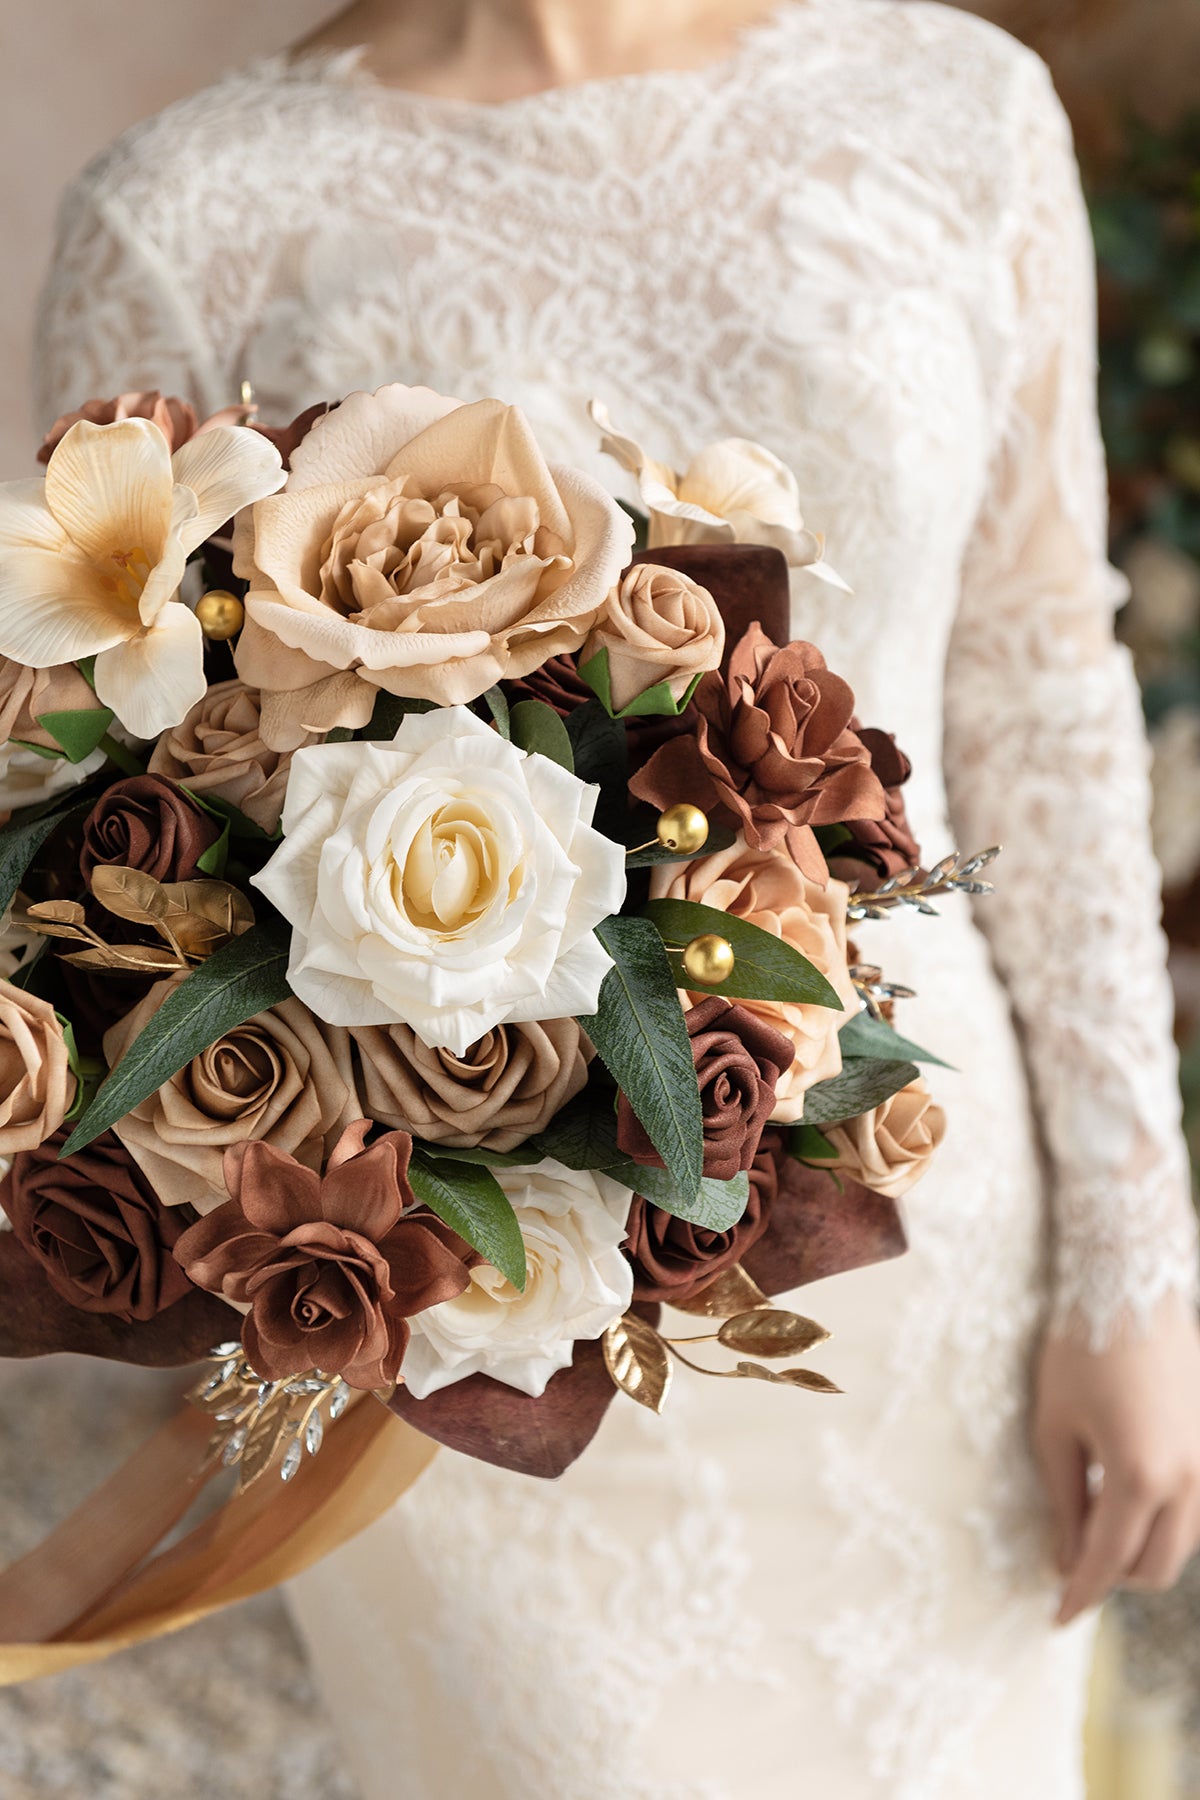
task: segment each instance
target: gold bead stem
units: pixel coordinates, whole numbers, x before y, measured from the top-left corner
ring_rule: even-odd
[[[704,847],[709,835],[709,821],[703,810],[689,803],[679,803],[667,809],[660,815],[656,827],[656,838],[663,847],[689,855],[694,854]]]
[[[684,948],[682,954],[683,973],[692,981],[706,987],[720,986],[730,978],[735,966],[735,956],[732,946],[726,938],[714,933],[704,933],[691,940]]]
[[[239,633],[244,623],[244,605],[236,595],[224,590],[213,590],[201,596],[196,605],[196,616],[205,637],[211,641],[228,641]]]

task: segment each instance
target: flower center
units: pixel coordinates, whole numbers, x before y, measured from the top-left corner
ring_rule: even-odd
[[[136,546],[128,550],[114,550],[107,559],[107,568],[102,564],[100,572],[101,585],[112,595],[119,607],[136,613],[151,570],[151,561],[143,547]]]
[[[470,928],[489,910],[501,892],[510,886],[501,867],[495,836],[482,810],[468,800],[458,799],[445,804],[426,819],[412,840],[402,867],[398,866],[394,878],[396,903],[419,928],[443,934],[458,934]]]

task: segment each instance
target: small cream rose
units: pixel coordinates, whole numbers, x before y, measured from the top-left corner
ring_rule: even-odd
[[[581,666],[602,650],[607,650],[612,707],[619,712],[651,687],[664,682],[677,702],[697,675],[720,666],[725,644],[725,628],[715,601],[706,589],[683,573],[661,565],[641,562],[628,569],[610,592],[601,617],[587,639],[579,659]]]
[[[838,1152],[837,1161],[828,1165],[874,1191],[896,1200],[919,1180],[944,1136],[946,1124],[944,1110],[934,1101],[924,1080],[918,1078],[869,1112],[837,1126],[823,1128],[825,1136]]]
[[[461,1055],[425,1044],[409,1026],[363,1027],[352,1032],[360,1057],[359,1089],[365,1113],[375,1120],[429,1141],[465,1148],[482,1147],[508,1153],[539,1130],[585,1085],[590,1047],[574,1017],[547,1021],[501,1024],[488,1031]]]
[[[38,1148],[60,1127],[74,1099],[76,1083],[70,1069],[68,1052],[62,1025],[49,1003],[0,979],[0,1157]]]
[[[843,1066],[838,1031],[859,1002],[848,969],[845,919],[850,890],[833,878],[823,888],[803,875],[785,851],[750,849],[740,837],[732,847],[692,861],[679,872],[677,865],[659,865],[651,873],[651,896],[686,900],[723,910],[781,938],[809,959],[834,988],[845,1011],[803,1003],[742,1000],[738,1003],[785,1035],[795,1050],[795,1062],[779,1076],[772,1119],[789,1124],[801,1119],[806,1089],[838,1074]],[[705,996],[694,993],[687,997],[692,1005]]]
[[[237,679],[213,685],[179,724],[162,735],[149,761],[150,772],[169,777],[199,795],[214,795],[232,804],[269,835],[275,831],[281,817],[291,753],[269,749],[261,735],[260,694]]]

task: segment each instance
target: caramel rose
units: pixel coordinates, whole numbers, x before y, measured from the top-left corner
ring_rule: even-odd
[[[221,834],[216,821],[200,811],[174,783],[155,773],[117,781],[99,800],[85,822],[80,867],[85,880],[89,882],[94,868],[103,865],[131,866],[163,882],[187,880],[201,873],[199,859]]]
[[[728,1180],[753,1164],[765,1124],[774,1110],[778,1080],[794,1061],[794,1045],[762,1017],[719,996],[707,996],[691,1007],[685,1015],[700,1091],[704,1137],[703,1174],[718,1180]],[[623,1093],[619,1096],[617,1134],[620,1149],[642,1165],[664,1166],[647,1133]]]
[[[795,1060],[779,1074],[772,1117],[788,1124],[801,1118],[806,1088],[841,1072],[841,1054],[838,1030],[858,1002],[848,968],[846,942],[847,887],[834,879],[823,886],[803,876],[786,851],[753,851],[739,840],[733,846],[685,865],[658,865],[651,873],[651,896],[687,900],[724,910],[780,937],[808,958],[833,987],[846,1011],[797,1002],[741,1001],[737,1004],[788,1038]]]
[[[865,745],[850,725],[855,701],[850,686],[828,669],[818,649],[800,641],[778,648],[753,624],[733,649],[726,672],[705,675],[693,696],[697,733],[670,740],[629,782],[631,793],[661,810],[682,801],[720,811],[734,822],[754,849],[786,847],[796,864],[813,880],[825,879],[826,866],[811,829],[814,825],[885,816],[884,794]]]
[[[38,722],[41,715],[64,711],[93,710],[98,706],[93,692],[73,664],[35,670],[7,657],[0,657],[0,743],[15,739],[49,748],[54,748],[57,740]]]
[[[260,733],[260,697],[258,691],[236,679],[213,685],[180,724],[165,732],[155,747],[149,765],[151,773],[168,777],[200,795],[215,795],[231,803],[268,834],[275,832],[281,815],[291,756],[266,747]],[[315,741],[306,734],[304,743]]]
[[[589,1048],[575,1019],[499,1024],[479,1038],[461,1055],[425,1044],[407,1024],[353,1029],[360,1057],[359,1090],[364,1112],[375,1120],[431,1142],[508,1152],[541,1129],[586,1083]]]
[[[226,1154],[225,1177],[230,1198],[181,1236],[174,1253],[194,1283],[250,1311],[243,1327],[243,1346],[250,1363],[265,1380],[279,1380],[316,1368],[369,1390],[395,1382],[409,1339],[408,1317],[461,1294],[469,1282],[468,1251],[435,1216],[417,1209],[406,1177],[412,1142],[405,1133],[391,1132],[364,1151],[370,1121],[361,1120],[347,1129],[333,1150],[324,1179],[274,1146],[256,1141],[241,1144]]]
[[[634,1198],[629,1212],[627,1253],[633,1265],[635,1299],[668,1303],[689,1299],[723,1271],[736,1263],[766,1230],[773,1187],[768,1181],[752,1179],[746,1211],[737,1223],[722,1233],[688,1222],[658,1208],[639,1195]]]
[[[171,450],[176,450],[193,437],[215,426],[244,424],[251,409],[238,405],[225,408],[200,423],[192,405],[176,396],[164,396],[157,390],[127,392],[107,400],[89,400],[80,408],[57,419],[46,435],[36,457],[40,464],[46,464],[61,439],[74,424],[84,421],[94,424],[107,424],[131,418],[147,418],[163,433]]]
[[[361,1116],[353,1085],[349,1042],[345,1032],[321,1024],[294,997],[226,1032],[117,1123],[117,1133],[166,1205],[189,1204],[206,1214],[225,1199],[221,1159],[231,1145],[258,1138],[294,1155],[303,1166],[318,1170],[344,1127]],[[116,1066],[179,978],[157,983],[137,1006],[105,1035],[104,1052],[110,1067]]]
[[[896,1200],[909,1190],[920,1178],[944,1137],[946,1124],[944,1111],[933,1099],[924,1080],[918,1078],[867,1113],[842,1124],[823,1128],[825,1136],[838,1152],[838,1162],[828,1165],[876,1192]]]
[[[149,1320],[181,1298],[192,1286],[170,1252],[189,1220],[182,1213],[164,1208],[119,1141],[110,1133],[103,1134],[79,1152],[59,1160],[68,1133],[61,1129],[39,1148],[22,1152],[14,1160],[5,1205],[17,1236],[44,1267],[49,1284],[70,1304],[87,1312],[110,1313],[127,1322]]]
[[[603,612],[587,638],[579,659],[582,665],[606,649],[613,710],[621,711],[651,687],[664,682],[677,703],[696,675],[718,668],[724,652],[725,629],[714,597],[690,577],[674,569],[652,563],[639,563],[628,568],[608,595]]]
[[[0,1156],[35,1149],[59,1129],[74,1099],[76,1085],[61,1024],[51,1004],[0,979]]]
[[[872,769],[884,789],[886,812],[882,819],[864,819],[847,822],[851,840],[838,846],[829,863],[831,873],[861,888],[870,888],[905,870],[917,869],[922,854],[909,826],[902,789],[911,774],[911,764],[891,734],[876,729],[855,727],[870,755]]]

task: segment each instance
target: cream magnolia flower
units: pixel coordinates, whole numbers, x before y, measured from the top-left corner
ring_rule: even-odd
[[[460,1295],[411,1318],[412,1337],[402,1365],[402,1379],[417,1400],[479,1371],[535,1397],[543,1392],[552,1373],[571,1364],[575,1341],[596,1339],[630,1306],[633,1268],[620,1249],[633,1192],[600,1173],[572,1170],[548,1159],[533,1167],[493,1171],[514,1207],[525,1244],[528,1283],[521,1294],[490,1264],[480,1263],[472,1270],[470,1286]]]
[[[147,419],[129,419],[100,426],[82,421],[69,428],[49,459],[45,477],[0,485],[0,652],[38,670],[94,655],[96,695],[136,737],[151,738],[178,722],[205,691],[202,632],[194,614],[176,598],[189,554],[242,507],[278,489],[284,478],[279,452],[257,432],[228,425],[192,438],[173,454],[162,431]]]
[[[293,756],[283,814],[284,843],[253,881],[294,927],[288,978],[295,993],[327,1023],[354,1026],[408,1023],[426,1043],[462,1055],[484,1033],[499,1023],[593,1013],[610,961],[592,929],[622,904],[625,890],[624,848],[590,828],[598,791],[546,758],[520,751],[463,707],[407,716],[392,743],[354,741],[303,748]]]
[[[365,724],[378,689],[448,705],[470,702],[503,677],[522,677],[556,654],[578,650],[631,552],[632,523],[597,481],[571,468],[548,466],[520,410],[490,399],[468,404],[396,383],[372,394],[356,393],[315,423],[293,454],[286,491],[259,503],[236,537],[235,569],[251,583],[236,661],[242,679],[264,691],[263,738],[276,749],[295,748],[302,732]]]
[[[650,458],[636,441],[617,432],[603,403],[593,400],[588,408],[593,421],[602,432],[601,449],[638,478],[642,500],[649,514],[648,549],[678,544],[731,542],[768,545],[781,549],[790,563],[849,593],[847,585],[823,559],[824,537],[806,528],[800,509],[798,484],[792,471],[767,449],[749,439],[725,438],[700,450],[683,473]]]

